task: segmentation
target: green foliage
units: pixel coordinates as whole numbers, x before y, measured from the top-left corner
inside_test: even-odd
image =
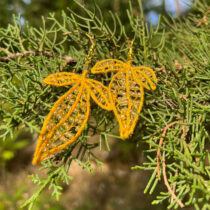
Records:
[[[0,5],[0,25],[6,27],[8,23],[12,23],[12,16],[13,14],[17,15],[21,14],[22,20],[24,23],[24,20],[30,22],[30,26],[31,25],[39,28],[40,24],[41,17],[47,18],[50,12],[54,12],[57,18],[60,19],[60,10],[66,10],[67,7],[69,7],[75,11],[77,11],[77,14],[83,15],[84,11],[75,4],[74,4],[73,0],[58,0],[60,1],[42,0],[1,0]],[[126,0],[116,0],[112,1],[102,0],[98,1],[92,0],[85,0],[84,3],[88,9],[95,8],[96,4],[101,8],[103,8],[103,18],[108,22],[113,21],[109,11],[117,12],[121,19],[124,24],[127,24],[128,22],[126,11],[128,5]],[[161,6],[151,6],[151,2],[154,0],[142,0],[144,8],[146,13],[152,10],[161,13],[166,13],[163,2]],[[133,1],[133,5],[134,3],[133,9],[138,12],[135,8],[139,7],[138,6],[138,1],[137,0]]]
[[[9,192],[1,192],[0,195],[0,209],[3,210],[9,209],[9,208],[13,209],[17,209],[19,208],[18,203],[21,200],[23,200],[23,193],[24,189],[23,186],[14,186],[15,192],[14,194]]]
[[[25,180],[22,180],[22,183],[20,184],[13,185],[13,187],[0,193],[0,208],[1,210],[16,209],[18,210],[22,208],[20,208],[20,204],[25,198],[26,193],[27,195],[28,190],[25,185]],[[36,203],[33,208],[35,210],[43,209],[44,210],[63,210],[65,209],[62,204],[50,197],[50,192],[46,192],[41,195]],[[46,200],[48,201],[46,204]],[[26,209],[28,208],[23,208]]]
[[[208,209],[210,201],[209,191],[210,187],[209,145],[210,107],[210,64],[209,60],[210,50],[210,27],[204,23],[197,25],[201,19],[205,15],[209,24],[210,16],[205,14],[207,6],[205,2],[196,1],[193,9],[196,14],[192,13],[186,18],[174,19],[161,18],[156,29],[145,23],[141,2],[139,0],[138,17],[132,10],[131,0],[127,12],[129,24],[124,26],[118,15],[109,13],[114,22],[110,26],[104,21],[102,12],[97,6],[93,12],[75,0],[75,7],[83,11],[83,16],[78,15],[75,9],[70,9],[68,14],[63,12],[61,21],[57,20],[54,14],[50,14],[47,21],[43,19],[43,25],[39,28],[34,28],[28,25],[23,28],[18,19],[14,19],[14,23],[5,28],[0,28],[0,111],[1,115],[0,132],[1,138],[5,140],[9,134],[12,138],[14,130],[23,126],[32,132],[39,132],[45,117],[54,103],[69,88],[65,87],[57,88],[43,85],[41,81],[49,74],[61,71],[67,71],[81,74],[90,45],[88,35],[94,38],[96,46],[92,60],[92,66],[101,59],[110,58],[116,58],[125,61],[129,47],[129,40],[134,39],[134,64],[139,65],[145,65],[155,70],[158,78],[158,89],[153,92],[145,91],[146,98],[140,118],[134,133],[127,141],[136,141],[136,147],[144,146],[151,149],[144,150],[148,161],[131,169],[152,170],[152,175],[146,186],[145,193],[153,194],[158,183],[158,170],[164,183],[168,183],[177,199],[186,206],[194,205],[195,209]],[[101,163],[92,150],[97,147],[110,149],[108,143],[109,136],[118,138],[117,124],[112,112],[104,111],[91,102],[91,116],[85,129],[79,139],[62,152],[43,162],[43,169],[48,171],[46,177],[42,179],[35,175],[31,176],[33,182],[41,187],[28,201],[22,205],[31,208],[44,189],[48,187],[52,190],[52,194],[57,200],[62,192],[62,183],[68,184],[72,177],[68,174],[72,161],[77,162],[81,167],[91,172],[91,165],[94,161],[100,168]],[[168,208],[175,209],[179,206],[172,193],[166,188],[152,203],[157,204],[164,202],[168,202]],[[89,77],[100,80],[107,86],[113,74],[101,75],[89,75]],[[98,142],[90,142],[90,137],[96,134],[100,137]],[[70,56],[77,62],[66,62],[66,56]],[[157,166],[160,158],[160,171]],[[157,155],[159,149],[161,154]]]
[[[0,145],[0,166],[4,168],[8,162],[14,158],[15,156],[16,151],[17,151],[25,147],[29,142],[29,138],[26,136],[21,135],[21,132],[19,131],[17,131],[13,133],[13,137],[9,137],[9,135],[3,142],[1,138]]]

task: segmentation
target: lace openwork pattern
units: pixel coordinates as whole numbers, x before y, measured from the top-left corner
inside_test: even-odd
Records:
[[[119,125],[119,130],[121,138],[124,139],[128,138],[133,132],[137,122],[140,113],[142,109],[144,98],[144,88],[151,90],[155,90],[156,88],[157,79],[155,74],[152,69],[143,66],[141,67],[134,67],[130,64],[132,64],[132,59],[125,63],[119,60],[113,59],[106,59],[108,60],[103,60],[99,62],[92,68],[91,72],[95,74],[100,73],[117,72],[112,78],[108,88],[110,100],[114,113],[118,121]]]
[[[50,155],[58,151],[63,149],[67,146],[73,142],[79,137],[87,122],[90,112],[90,96],[101,107],[107,110],[111,110],[111,105],[109,101],[108,92],[108,88],[101,83],[97,81],[90,79],[86,78],[87,71],[83,71],[85,72],[80,76],[73,73],[61,72],[63,73],[57,73],[50,75],[42,81],[49,85],[59,86],[72,85],[72,88],[57,100],[45,120],[39,136],[36,149],[32,163],[37,164],[43,160]]]

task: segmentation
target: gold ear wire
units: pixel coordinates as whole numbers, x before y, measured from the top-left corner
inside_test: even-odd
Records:
[[[134,55],[133,51],[133,47],[134,39],[133,39],[130,44],[130,46],[128,54],[128,60],[133,60]]]
[[[91,60],[93,56],[93,54],[95,47],[95,41],[94,40],[90,35],[86,34],[86,36],[90,39],[91,43],[92,44],[90,48],[87,56],[86,59],[84,66],[85,71],[86,70],[89,70],[89,65],[90,67]]]

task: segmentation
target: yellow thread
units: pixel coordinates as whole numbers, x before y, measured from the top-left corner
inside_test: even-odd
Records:
[[[64,72],[52,74],[43,80],[45,83],[56,86],[73,85],[73,87],[57,100],[45,120],[43,126],[41,130],[33,160],[31,164],[37,164],[44,160],[45,158],[54,153],[63,149],[76,140],[80,135],[86,124],[87,123],[90,111],[90,97],[92,97],[95,102],[104,109],[111,110],[111,105],[109,101],[108,92],[108,88],[99,82],[91,79],[86,78],[87,71],[84,71],[82,75],[78,75],[71,73]]]
[[[96,73],[105,73],[117,71],[121,71],[125,70],[125,63],[119,60],[113,59],[107,59],[105,60],[99,61],[91,70],[91,72],[95,74]]]
[[[106,73],[116,71],[118,73],[114,75],[110,82],[108,92],[109,90],[109,95],[112,108],[117,119],[119,124],[119,130],[121,138],[124,139],[128,138],[132,134],[134,130],[140,113],[143,105],[144,95],[144,88],[149,89],[155,90],[156,88],[157,79],[155,74],[153,70],[147,67],[141,66],[143,67],[132,67],[132,59],[133,55],[132,46],[133,43],[131,43],[131,47],[129,53],[129,62],[125,63],[119,60],[113,59],[108,59],[100,61],[92,68],[91,72],[95,74],[96,73]]]
[[[89,79],[87,83],[89,87],[91,96],[96,103],[102,108],[108,110],[112,110],[112,108],[110,104],[109,99],[105,96],[108,96],[108,88],[104,86],[101,82],[93,80],[94,79]]]

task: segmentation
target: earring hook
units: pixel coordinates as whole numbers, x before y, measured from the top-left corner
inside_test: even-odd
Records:
[[[128,54],[128,60],[133,60],[134,55],[133,50],[133,48],[134,38],[131,42],[130,44],[129,42],[130,46]]]
[[[93,56],[93,54],[95,47],[95,41],[94,40],[90,35],[86,34],[86,36],[90,39],[91,43],[92,44],[90,48],[87,56],[86,59],[84,67],[86,70],[89,70],[89,65],[90,67],[91,60]]]

